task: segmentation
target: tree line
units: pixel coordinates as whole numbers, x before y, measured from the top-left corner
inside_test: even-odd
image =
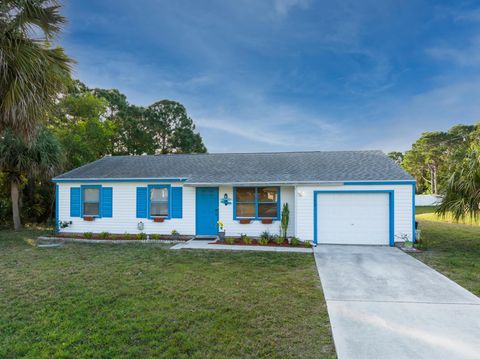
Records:
[[[20,228],[22,221],[41,222],[50,221],[54,213],[54,187],[49,179],[55,175],[108,155],[129,155],[183,153],[203,153],[207,150],[184,106],[176,101],[160,100],[147,107],[130,104],[125,95],[115,89],[88,88],[84,83],[71,79],[71,69],[75,62],[58,46],[52,47],[53,40],[59,35],[66,20],[61,14],[59,4],[53,0],[3,0],[0,4],[0,225],[9,225],[12,221],[15,229]]]
[[[442,203],[438,208],[439,213],[452,213],[456,220],[467,217],[476,218],[480,213],[480,124],[473,125],[455,125],[445,132],[425,132],[413,144],[410,150],[404,152],[391,152],[387,155],[414,177],[417,183],[416,190],[418,194],[441,194],[444,198]]]

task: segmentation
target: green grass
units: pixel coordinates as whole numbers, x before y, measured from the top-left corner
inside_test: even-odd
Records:
[[[22,357],[37,358],[70,357],[153,357],[176,358],[259,357],[335,357],[328,315],[312,255],[293,253],[235,252],[213,251],[171,251],[164,245],[116,245],[68,244],[60,248],[37,248],[32,239],[40,232],[26,231],[18,233],[3,230],[0,235],[0,358]]]
[[[435,211],[435,206],[420,206],[416,208],[416,216],[417,220],[423,220],[440,222],[453,223],[457,223],[452,216],[448,214],[444,217],[436,214]],[[476,220],[465,219],[458,222],[458,223],[470,225],[479,226],[480,224],[480,219]]]
[[[421,239],[428,248],[424,252],[412,255],[471,291],[478,296],[480,296],[480,227],[460,224],[453,224],[422,220],[419,224],[419,229],[421,229]]]

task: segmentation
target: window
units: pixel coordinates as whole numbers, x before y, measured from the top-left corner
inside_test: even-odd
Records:
[[[150,201],[150,217],[168,217],[169,213],[169,189],[166,187],[150,187],[149,191],[150,191],[149,195]]]
[[[100,188],[83,188],[83,216],[99,216],[100,212]]]
[[[239,187],[235,189],[235,218],[278,218],[279,204],[279,187]]]

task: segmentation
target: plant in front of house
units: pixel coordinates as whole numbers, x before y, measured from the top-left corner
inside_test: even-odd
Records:
[[[225,237],[224,239],[225,243],[230,244],[234,244],[235,242],[235,238],[233,237]]]
[[[240,237],[241,241],[246,245],[251,245],[253,241],[251,237],[250,237],[245,234],[241,234]]]
[[[160,238],[160,234],[154,233],[155,234],[151,234],[150,237],[152,240],[159,240]]]
[[[139,240],[146,240],[147,236],[146,233],[142,232],[138,233],[136,236],[138,241]]]
[[[303,243],[304,247],[309,248],[311,248],[312,244],[311,246],[311,241],[307,240],[306,239]]]
[[[267,244],[273,239],[270,233],[266,230],[261,233],[259,239],[256,241],[260,244],[265,245]]]
[[[85,232],[83,235],[84,238],[88,239],[92,239],[93,237],[93,233],[91,232]]]
[[[289,222],[289,210],[288,203],[285,203],[282,208],[280,225],[282,234],[284,240],[287,239],[287,233]]]
[[[174,240],[178,240],[180,235],[180,234],[177,230],[173,229],[171,232],[172,239]]]
[[[218,231],[218,235],[221,242],[225,241],[225,236],[224,223],[220,220],[218,220],[217,223]]]
[[[110,237],[110,233],[105,231],[103,233],[102,231],[99,235],[100,238],[102,239],[106,239]]]
[[[291,246],[296,246],[300,245],[301,241],[296,237],[292,237],[290,241]]]
[[[271,241],[272,237],[268,231],[263,231],[260,236],[258,240],[257,241],[258,244],[262,245],[266,245]]]
[[[251,237],[247,236],[246,235],[243,239],[243,243],[247,245],[251,245],[253,243],[253,239]]]
[[[280,235],[274,235],[273,238],[274,243],[278,245],[282,245],[285,241],[284,237]]]

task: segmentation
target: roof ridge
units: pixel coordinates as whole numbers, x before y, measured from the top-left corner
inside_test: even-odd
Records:
[[[203,153],[170,153],[166,154],[144,155],[109,155],[102,157],[105,158],[113,157],[117,158],[122,157],[126,158],[135,157],[150,157],[173,156],[197,156],[228,155],[258,155],[264,154],[268,155],[277,154],[297,154],[320,153],[345,153],[349,152],[356,153],[380,153],[384,154],[383,150],[314,150],[310,151],[281,151],[259,152],[225,152]]]

